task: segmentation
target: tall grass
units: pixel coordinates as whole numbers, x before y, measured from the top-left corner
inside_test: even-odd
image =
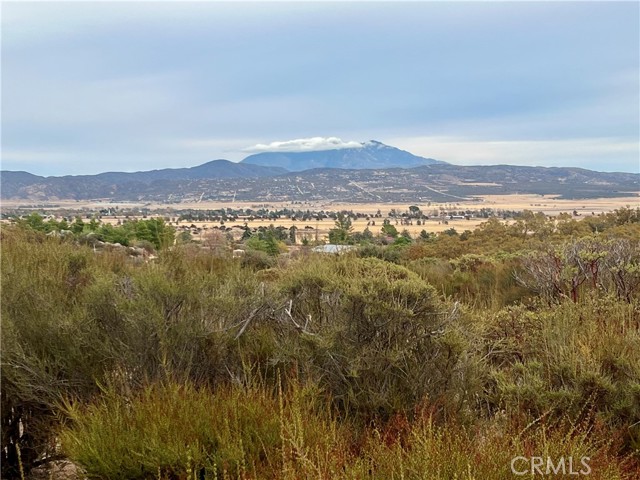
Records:
[[[637,461],[631,458],[619,456],[616,440],[610,438],[607,431],[592,428],[587,422],[575,424],[566,419],[552,425],[538,424],[523,430],[507,416],[496,417],[490,422],[482,422],[471,428],[453,424],[439,425],[428,415],[406,427],[404,435],[389,438],[384,432],[375,431],[368,439],[362,452],[349,466],[343,478],[402,479],[489,479],[493,480],[517,478],[512,469],[512,460],[517,457],[543,457],[546,466],[548,458],[557,465],[562,458],[568,463],[571,457],[575,473],[581,468],[580,461],[585,457],[590,469],[588,478],[603,479],[635,479],[640,472]],[[527,470],[527,461],[520,460],[514,464],[517,471]],[[571,477],[568,464],[563,473]],[[530,464],[528,474],[525,478],[532,478]]]
[[[361,430],[359,434],[331,413],[316,407],[318,391],[313,387],[294,384],[286,390],[235,386],[212,391],[183,384],[166,383],[149,386],[133,398],[126,398],[108,391],[89,406],[67,405],[66,411],[70,420],[60,436],[64,450],[70,458],[82,465],[90,478],[136,479],[153,478],[230,478],[291,479],[308,478],[331,479],[513,479],[512,460],[517,457],[550,459],[556,466],[565,461],[564,473],[568,475],[588,465],[590,479],[637,479],[640,466],[631,456],[620,455],[620,441],[600,422],[593,422],[588,411],[581,420],[566,416],[550,421],[545,415],[524,425],[504,414],[472,426],[462,426],[453,422],[441,426],[434,420],[432,407],[426,403],[419,407],[412,421],[402,414],[377,427]],[[517,469],[527,468],[527,461],[519,459]]]
[[[196,388],[190,383],[163,382],[150,385],[131,397],[123,396],[119,391],[107,388],[101,396],[89,405],[67,402],[63,409],[68,420],[60,435],[63,451],[82,466],[90,477],[116,479],[177,478],[304,478],[311,476],[330,478],[337,474],[336,465],[344,465],[350,432],[344,426],[331,421],[329,413],[317,409],[316,389],[293,384],[285,390],[276,391],[267,387],[222,387],[213,391],[207,388]]]

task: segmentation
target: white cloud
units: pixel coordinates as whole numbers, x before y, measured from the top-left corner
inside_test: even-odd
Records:
[[[245,152],[299,152],[329,150],[352,148],[361,148],[364,144],[354,141],[344,141],[336,137],[313,137],[283,141],[278,141],[267,144],[260,144],[244,149]]]

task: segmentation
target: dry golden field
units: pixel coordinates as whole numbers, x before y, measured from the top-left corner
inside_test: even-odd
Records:
[[[339,211],[344,210],[373,215],[380,211],[383,218],[375,218],[375,225],[369,225],[369,229],[375,234],[379,233],[383,220],[392,208],[402,213],[408,210],[409,204],[368,203],[364,204],[325,202],[292,203],[220,202],[200,202],[171,204],[95,201],[83,202],[63,200],[50,202],[46,210],[80,210],[93,211],[117,206],[121,209],[140,208],[162,211],[164,216],[171,216],[171,211],[188,209],[209,210],[223,208],[267,208],[273,210],[285,208],[316,211]],[[608,212],[623,206],[640,207],[640,195],[616,198],[602,198],[578,200],[559,199],[553,196],[529,195],[491,195],[480,197],[480,201],[471,202],[416,204],[426,214],[431,216],[434,210],[477,210],[484,208],[521,211],[527,209],[536,212],[540,211],[552,216],[564,212],[570,213],[575,210],[582,216]],[[305,236],[311,240],[318,239],[326,239],[329,230],[334,227],[334,221],[330,219],[318,221],[293,221],[287,218],[273,220],[261,220],[245,221],[241,219],[234,223],[227,222],[226,227],[247,224],[250,228],[272,225],[288,228],[294,225],[299,229],[299,238]],[[459,231],[473,230],[485,220],[478,218],[467,220],[448,220],[446,223],[437,219],[426,220],[423,225],[417,225],[415,219],[411,225],[402,225],[398,222],[396,228],[400,231],[406,228],[412,236],[418,235],[423,229],[430,233],[440,232],[452,227]],[[196,238],[206,235],[206,231],[221,225],[213,222],[179,222],[174,226],[185,227],[193,224],[201,229]],[[2,209],[18,208],[40,210],[42,205],[31,204],[27,201],[2,201]],[[367,219],[359,219],[353,222],[353,230],[362,232],[367,226]],[[101,220],[114,224],[122,220],[123,216],[103,216]]]
[[[479,201],[447,203],[415,204],[425,212],[442,207],[446,209],[479,209],[484,207],[496,209],[541,211],[550,215],[577,210],[578,212],[597,213],[607,212],[625,206],[640,207],[640,193],[623,197],[574,200],[559,199],[555,196],[549,195],[544,196],[528,194],[524,195],[492,195],[478,196]],[[113,207],[128,208],[145,207],[149,209],[205,209],[230,208],[265,208],[276,209],[284,207],[305,210],[349,210],[374,215],[379,209],[384,214],[393,208],[404,211],[408,208],[409,204],[370,203],[306,202],[302,203],[278,202],[267,203],[247,202],[194,202],[173,204],[99,201],[52,200],[46,203],[55,204],[58,209],[99,209]],[[35,202],[26,200],[2,200],[2,209],[36,207]]]

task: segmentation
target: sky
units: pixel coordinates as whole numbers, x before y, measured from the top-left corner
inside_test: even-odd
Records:
[[[1,2],[1,169],[22,170],[41,175],[62,175],[193,166],[221,158],[238,161],[254,152],[347,148],[372,139],[424,156],[463,165],[503,164],[580,167],[603,171],[640,172],[640,2],[257,2]]]

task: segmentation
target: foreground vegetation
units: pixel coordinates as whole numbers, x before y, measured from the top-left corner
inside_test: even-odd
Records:
[[[242,258],[231,258],[229,248],[213,249],[187,242],[170,246],[171,231],[142,224],[127,227],[127,241],[145,240],[156,249],[157,259],[139,262],[122,249],[94,249],[81,235],[52,236],[29,222],[2,229],[2,478],[19,478],[52,458],[68,458],[82,467],[90,478],[367,478],[512,479],[511,461],[514,457],[589,458],[590,479],[631,479],[640,477],[640,213],[626,208],[607,216],[553,221],[531,214],[512,228],[491,220],[476,231],[412,239],[393,232],[355,242],[346,222],[336,225],[335,239],[362,245],[341,257],[314,254],[304,248],[295,255],[279,256],[266,230]]]

